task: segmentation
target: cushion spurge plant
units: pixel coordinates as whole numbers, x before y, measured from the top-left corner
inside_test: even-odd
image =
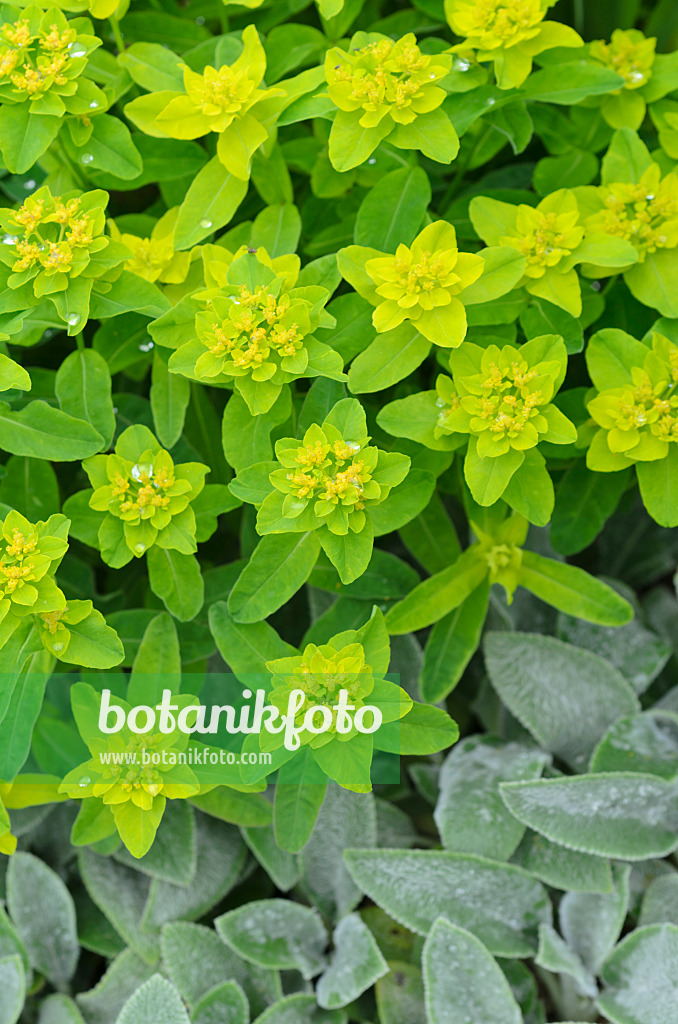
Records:
[[[0,1024],[676,1024],[678,943],[678,150],[678,39],[672,0],[289,0],[5,0],[0,18]]]

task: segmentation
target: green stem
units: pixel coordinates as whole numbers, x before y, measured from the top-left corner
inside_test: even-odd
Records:
[[[82,331],[75,335],[75,339],[76,345],[78,350],[84,351],[86,346],[85,345],[84,335]]]
[[[125,45],[118,18],[114,15],[109,18],[109,23],[111,27],[118,52],[122,54],[125,50]]]

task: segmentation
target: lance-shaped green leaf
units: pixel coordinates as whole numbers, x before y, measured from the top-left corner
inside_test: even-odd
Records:
[[[247,565],[236,582],[228,601],[228,610],[235,621],[242,623],[253,623],[265,619],[289,600],[306,581],[316,561],[320,548],[320,543],[314,531],[300,534],[271,534],[262,538]]]
[[[437,621],[462,604],[465,600],[484,580],[488,574],[487,564],[475,546],[468,549],[450,566],[421,583],[405,598],[389,611],[385,618],[390,634],[400,634],[414,631],[425,627]]]
[[[87,421],[70,415],[40,400],[31,402],[18,411],[11,410],[8,403],[0,402],[0,447],[13,454],[56,461],[76,461],[84,459],[100,450],[103,440],[101,434]]]
[[[622,625],[633,618],[633,607],[609,586],[578,567],[546,558],[532,551],[524,551],[519,576],[520,585],[529,590],[542,600],[561,611],[602,625],[615,626]]]

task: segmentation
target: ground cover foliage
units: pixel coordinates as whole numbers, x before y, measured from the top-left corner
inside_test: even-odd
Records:
[[[672,0],[549,5],[546,0],[196,0],[70,0],[51,8],[17,3],[0,7],[0,524],[0,1024],[539,1024],[576,1021],[672,1024],[678,1019],[678,727],[676,558],[678,554],[678,97],[677,10]],[[270,751],[273,763],[107,772],[98,756],[152,745],[127,730],[103,741],[95,726],[104,688],[131,707],[170,689],[182,706],[222,701],[227,671],[238,689],[259,684],[282,710],[293,685],[305,688],[308,703],[333,704],[340,681],[355,702],[378,705],[386,723],[375,735],[304,732],[299,752],[248,735],[244,752]],[[210,746],[183,734],[175,750]]]

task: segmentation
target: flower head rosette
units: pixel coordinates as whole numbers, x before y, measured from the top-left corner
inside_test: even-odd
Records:
[[[70,600],[57,609],[38,613],[36,620],[43,648],[62,662],[106,670],[117,665],[124,659],[124,649],[115,631],[107,625],[101,613],[94,608],[91,600]]]
[[[25,309],[32,305],[33,299],[49,298],[72,334],[81,331],[88,317],[90,296],[94,281],[119,266],[128,254],[127,249],[103,235],[108,194],[100,189],[84,193],[74,192],[54,197],[47,186],[43,186],[26,199],[19,209],[0,209],[0,225],[6,233],[0,251],[0,279],[17,295],[9,302],[5,302],[4,309]]]
[[[377,665],[368,664],[368,655],[361,639],[374,650],[378,631],[388,652],[388,642],[381,614],[377,613],[363,630],[339,634],[324,645],[308,644],[300,655],[267,662],[266,667],[273,674],[267,702],[278,708],[281,714],[287,714],[292,690],[302,691],[305,699],[295,714],[295,727],[300,730],[298,738],[302,751],[307,749],[324,774],[346,788],[356,791],[368,791],[372,788],[370,769],[374,749],[379,747],[379,730],[369,733],[358,730],[355,725],[356,716],[360,717],[366,728],[372,728],[375,712],[363,708],[376,708],[381,719],[379,728],[403,718],[413,706],[411,698],[396,683],[384,678],[389,659],[379,652]],[[283,742],[283,734],[262,732],[259,738],[261,750],[279,751]],[[345,703],[351,713],[341,715],[341,690],[346,691]],[[323,709],[313,714],[313,726],[309,729],[307,716],[312,708]],[[290,751],[283,755],[291,759],[296,752]],[[323,731],[316,731],[322,721]]]
[[[94,34],[91,23],[85,18],[68,21],[62,11],[55,7],[45,11],[39,7],[30,5],[19,12],[14,8],[4,7],[0,13],[0,102],[13,105],[26,104],[31,113],[59,117],[66,113],[84,115],[93,99],[100,99],[105,107],[105,97],[93,83],[80,77],[86,68],[88,55],[102,43]]]
[[[268,139],[279,108],[278,98],[285,95],[280,88],[260,88],[266,69],[266,56],[255,26],[249,25],[242,31],[243,51],[234,63],[216,68],[208,65],[201,74],[184,65],[184,92],[164,92],[156,95],[162,97],[162,109],[155,115],[155,124],[165,135],[179,139],[196,139],[213,132],[217,134],[217,156],[228,171],[237,178],[248,180],[251,158],[260,145]],[[125,109],[134,121],[134,108],[134,102]]]
[[[552,402],[565,376],[567,357],[564,341],[559,336],[549,335],[533,339],[520,347],[490,345],[484,348],[468,343],[451,355],[450,364],[459,401],[446,417],[446,429],[470,435],[464,469],[465,477],[474,498],[480,505],[492,505],[514,483],[505,498],[509,504],[518,503],[517,510],[523,512],[520,493],[521,484],[529,479],[535,501],[543,486],[544,511],[537,518],[550,513],[553,501],[553,489],[541,454],[533,450],[542,441],[558,444],[571,444],[577,440],[576,428]]]
[[[54,580],[54,574],[68,547],[68,535],[69,521],[64,515],[53,515],[46,521],[33,524],[17,511],[8,512],[2,524],[0,535],[0,624],[0,641],[4,641],[18,624],[18,620],[28,614],[58,611],[65,606],[65,599]]]
[[[444,347],[454,347],[460,345],[467,331],[467,320],[463,299],[463,291],[480,278],[485,268],[484,256],[458,252],[455,228],[444,221],[437,221],[423,229],[410,246],[399,245],[395,254],[390,255],[359,246],[351,246],[339,252],[339,266],[343,275],[363,297],[374,303],[373,324],[379,333],[392,330],[407,320],[429,341]]]
[[[344,399],[335,405],[323,423],[310,426],[301,439],[283,438],[275,443],[276,462],[259,463],[239,473],[230,486],[236,496],[260,505],[257,517],[257,530],[261,535],[317,531],[321,545],[346,583],[363,573],[371,555],[374,530],[369,511],[387,500],[391,489],[405,479],[410,465],[410,458],[393,452],[384,452],[369,444],[364,410],[356,399]]]
[[[198,308],[194,316],[195,337],[182,343],[169,359],[169,370],[202,382],[233,387],[244,398],[253,416],[267,412],[288,383],[298,378],[322,376],[338,380],[346,380],[340,355],[314,337],[313,332],[320,326],[332,326],[335,321],[323,310],[330,293],[319,285],[298,287],[299,257],[292,255],[271,259],[264,249],[251,250],[244,247],[233,256],[223,250],[224,261],[206,256],[207,277],[213,287],[197,292],[153,326],[153,334],[162,344],[164,325],[175,322],[185,308],[189,311]]]
[[[132,255],[125,263],[125,268],[148,282],[163,284],[180,284],[184,282],[190,270],[191,256],[190,252],[181,252],[174,250],[173,237],[179,208],[175,207],[163,215],[154,225],[148,237],[140,236],[120,229],[112,219],[108,222],[111,238],[123,244]]]
[[[353,37],[348,52],[336,46],[327,52],[325,66],[329,97],[338,109],[329,139],[329,155],[335,170],[346,171],[366,161],[384,138],[397,147],[421,149],[427,157],[448,164],[458,152],[459,141],[448,116],[440,109],[447,92],[439,84],[451,70],[452,58],[448,55],[429,55],[421,52],[413,32],[396,41],[377,33],[361,33]]]
[[[637,130],[643,122],[648,105],[653,104],[673,91],[678,84],[678,54],[656,54],[656,39],[646,37],[641,31],[634,29],[615,29],[609,42],[597,40],[588,45],[589,56],[592,61],[615,72],[623,79],[623,86],[599,100],[590,97],[584,104],[588,106],[600,105],[602,115],[611,127],[619,129],[624,127]]]
[[[98,726],[101,695],[86,683],[77,683],[70,688],[73,711],[78,729],[92,757],[66,774],[59,791],[83,802],[81,814],[85,820],[94,806],[98,806],[100,839],[117,832],[134,857],[142,857],[152,845],[168,799],[186,799],[199,793],[200,783],[189,765],[180,761],[179,755],[185,752],[190,740],[189,734],[177,728],[162,733],[158,728],[142,733],[133,732],[125,720],[118,732],[104,735]],[[192,695],[173,695],[170,702],[179,710],[199,702]],[[110,706],[121,708],[127,718],[132,705],[116,696]],[[73,841],[78,842],[79,821],[75,821]]]
[[[470,214],[475,229],[488,245],[497,245],[511,247],[525,257],[525,274],[521,283],[529,293],[561,307],[574,316],[580,316],[582,307],[581,288],[575,266],[582,263],[596,263],[603,275],[608,268],[626,267],[637,259],[630,245],[606,230],[604,225],[585,224],[574,193],[566,189],[560,189],[545,198],[535,208],[525,204],[515,206],[487,197],[476,197],[471,201]]]
[[[534,57],[547,50],[557,47],[582,47],[582,40],[571,27],[553,21],[543,22],[544,16],[556,0],[445,0],[445,13],[451,29],[464,40],[452,49],[464,55],[474,55],[479,62],[493,62],[498,88],[507,89],[519,87],[530,74]]]
[[[636,465],[642,498],[651,516],[665,526],[678,526],[678,506],[667,482],[678,469],[678,347],[661,334],[652,334],[651,346],[637,341],[620,330],[599,331],[592,339],[587,350],[587,362],[591,378],[597,391],[586,405],[597,428],[587,453],[587,466],[595,472],[612,472]],[[614,355],[614,362],[608,357]]]
[[[94,490],[89,499],[89,508],[101,514],[98,537],[103,559],[110,565],[117,568],[142,555],[154,545],[188,554],[195,552],[196,517],[190,503],[202,491],[208,467],[198,463],[174,464],[172,458],[147,428],[138,425],[130,427],[120,435],[113,454],[89,457],[83,464]]]

